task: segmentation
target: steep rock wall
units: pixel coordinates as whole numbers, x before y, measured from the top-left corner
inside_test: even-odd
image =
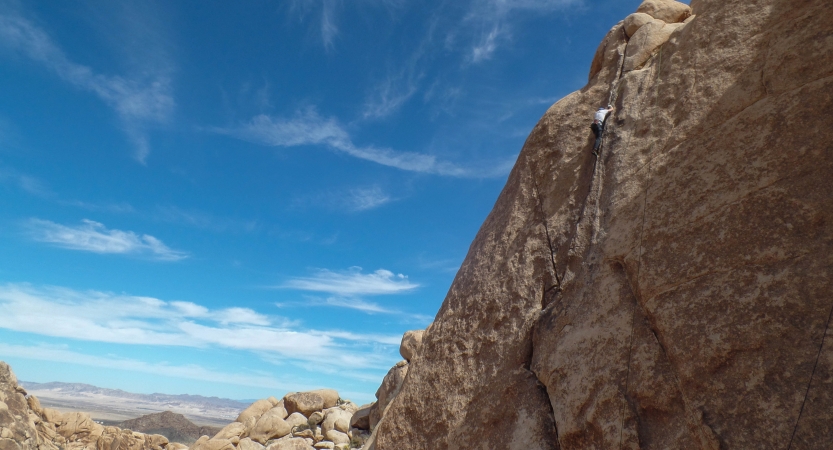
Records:
[[[532,131],[494,208],[477,235],[438,315],[424,335],[422,356],[411,365],[405,383],[377,429],[375,449],[393,449],[828,448],[833,439],[833,342],[826,338],[833,309],[833,124],[833,17],[825,0],[692,0],[693,16],[672,27],[654,25],[661,38],[637,31],[629,39],[621,22],[608,33],[594,60],[588,85],[552,106]],[[595,108],[612,100],[615,104],[600,158],[594,158],[588,120]]]

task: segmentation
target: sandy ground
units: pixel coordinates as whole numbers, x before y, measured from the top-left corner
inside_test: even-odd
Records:
[[[240,409],[224,408],[206,408],[199,405],[182,402],[158,402],[127,399],[92,393],[68,393],[55,390],[43,390],[27,389],[28,394],[37,396],[43,406],[53,408],[63,412],[88,412],[94,420],[109,422],[119,422],[148,414],[166,411],[170,411],[182,414],[197,425],[218,426],[222,427],[235,420],[239,413]]]

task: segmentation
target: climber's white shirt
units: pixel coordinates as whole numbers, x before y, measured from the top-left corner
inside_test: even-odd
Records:
[[[595,114],[595,121],[597,121],[600,123],[604,122],[604,120],[609,111],[611,110],[605,109],[601,110],[598,110]]]

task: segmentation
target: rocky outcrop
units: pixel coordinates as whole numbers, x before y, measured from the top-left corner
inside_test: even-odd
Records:
[[[391,403],[398,394],[404,382],[408,372],[409,364],[417,358],[421,350],[422,338],[425,330],[411,330],[404,333],[400,346],[400,353],[405,360],[396,363],[385,376],[375,395],[378,401],[360,407],[352,417],[349,422],[355,442],[363,444],[362,448],[371,450],[375,449],[376,430]]]
[[[115,425],[117,427],[147,434],[156,434],[165,436],[170,441],[189,445],[194,442],[200,437],[204,435],[214,435],[220,431],[220,427],[202,426],[196,425],[181,414],[165,411],[165,412],[149,414],[133,419],[121,422]]]
[[[827,338],[833,305],[833,190],[833,150],[829,112],[833,104],[833,21],[824,0],[693,0],[691,5],[649,0],[639,7],[640,14],[612,27],[592,62],[588,85],[552,106],[532,131],[494,208],[477,235],[433,324],[425,331],[419,356],[409,364],[407,378],[374,431],[373,447],[379,450],[493,448],[507,449],[828,448],[833,438],[833,343]],[[593,155],[589,122],[596,107],[614,103],[599,159]]]
[[[17,380],[14,374],[6,363],[0,361],[0,450],[34,450],[39,448],[39,441],[35,418],[30,412],[29,406],[25,397],[26,393],[24,389],[18,386]]]
[[[76,412],[61,413],[53,409],[43,407],[35,396],[26,396],[26,391],[17,384],[17,380],[7,363],[0,361],[0,450],[186,450],[187,446],[170,442],[165,436],[154,434],[144,434],[111,426],[104,426],[92,420],[88,414]]]
[[[370,429],[375,428],[380,421],[387,407],[394,398],[398,395],[407,373],[409,365],[406,361],[401,361],[390,369],[376,393],[377,400],[371,409],[369,419]]]
[[[353,414],[359,409],[357,405],[341,399],[337,391],[328,389],[314,391],[288,393],[280,401],[273,397],[257,401],[241,412],[236,421],[226,426],[212,437],[203,436],[191,446],[189,450],[296,450],[329,449],[348,450],[360,446],[365,431],[350,428]]]

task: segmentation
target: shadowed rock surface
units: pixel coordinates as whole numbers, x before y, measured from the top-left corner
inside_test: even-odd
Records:
[[[588,85],[552,106],[530,134],[504,189],[476,237],[433,324],[424,333],[420,358],[411,362],[405,381],[374,433],[374,449],[610,449],[829,448],[833,439],[833,341],[825,340],[833,307],[833,114],[833,20],[827,0],[693,0],[691,6],[652,0],[639,9],[644,14],[612,27],[593,60]],[[588,127],[595,108],[614,103],[600,158],[591,154],[593,139]]]

